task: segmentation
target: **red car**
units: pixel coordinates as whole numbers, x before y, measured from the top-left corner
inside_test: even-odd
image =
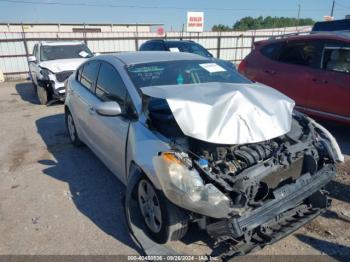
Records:
[[[337,32],[333,33],[321,33],[306,35],[291,36],[284,38],[256,42],[253,50],[240,64],[238,70],[243,74],[250,79],[273,87],[295,100],[298,110],[318,118],[326,119],[347,124],[350,124],[350,33],[342,32]]]

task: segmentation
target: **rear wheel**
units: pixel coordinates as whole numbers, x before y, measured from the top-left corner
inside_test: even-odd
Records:
[[[80,139],[78,135],[74,121],[72,116],[68,109],[66,111],[65,116],[66,124],[70,139],[72,144],[76,146],[80,146],[83,145],[83,144]]]
[[[173,204],[168,201],[162,192],[157,190],[148,179],[143,178],[139,182],[137,189],[137,197],[140,210],[150,236],[158,243],[165,243],[171,240],[178,240],[184,237],[187,232],[188,224],[188,218],[185,212]]]

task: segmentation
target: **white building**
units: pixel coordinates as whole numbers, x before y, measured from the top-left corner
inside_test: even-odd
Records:
[[[61,32],[95,32],[93,33],[102,32],[151,32],[151,27],[158,27],[163,26],[163,24],[147,23],[120,24],[95,24],[63,23],[57,24],[59,23],[0,23],[0,32],[48,32],[52,33]]]

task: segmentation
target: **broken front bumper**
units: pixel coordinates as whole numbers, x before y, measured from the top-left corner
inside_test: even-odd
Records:
[[[289,184],[274,191],[274,195],[275,199],[254,210],[247,214],[237,218],[225,219],[207,226],[207,233],[216,240],[217,245],[220,249],[224,246],[226,248],[222,255],[227,256],[239,255],[247,253],[258,247],[262,247],[266,245],[274,242],[289,234],[319,215],[330,205],[330,200],[326,195],[325,191],[320,190],[335,177],[336,173],[333,166],[326,166],[314,175],[306,174],[302,176],[293,184]]]

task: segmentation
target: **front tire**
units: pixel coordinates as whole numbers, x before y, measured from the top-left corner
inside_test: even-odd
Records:
[[[146,226],[146,228],[150,237],[157,242],[162,244],[170,241],[170,240],[174,241],[183,238],[187,232],[188,226],[188,217],[184,210],[181,209],[170,202],[167,199],[162,192],[157,190],[148,179],[142,178],[139,182],[137,188],[137,198],[141,214]]]
[[[72,115],[68,109],[67,109],[65,113],[65,119],[66,125],[71,143],[76,146],[82,146],[83,144],[80,139],[78,135],[77,131]]]
[[[43,87],[39,85],[36,89],[37,89],[37,93],[40,104],[45,105],[47,104],[50,99],[50,95],[48,91]]]

